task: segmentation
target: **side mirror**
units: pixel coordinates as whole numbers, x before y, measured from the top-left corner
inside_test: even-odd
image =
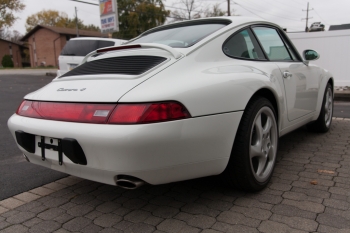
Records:
[[[316,51],[312,50],[305,50],[303,53],[304,60],[307,61],[316,60],[320,58],[320,56]]]

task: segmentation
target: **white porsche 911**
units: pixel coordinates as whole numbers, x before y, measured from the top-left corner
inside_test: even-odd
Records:
[[[125,45],[100,49],[88,54],[80,66],[53,80],[50,84],[26,96],[16,112],[8,121],[8,126],[20,149],[28,161],[79,177],[131,189],[139,186],[145,182],[154,185],[207,176],[221,174],[228,184],[245,190],[256,191],[265,187],[271,178],[275,165],[279,137],[305,124],[311,129],[321,132],[328,132],[332,121],[334,84],[332,75],[326,70],[310,64],[309,61],[320,57],[314,50],[303,51],[303,59],[282,29],[274,23],[243,17],[220,17],[186,21],[157,27],[145,32]]]

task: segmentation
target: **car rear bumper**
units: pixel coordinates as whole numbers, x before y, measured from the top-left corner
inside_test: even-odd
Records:
[[[15,114],[9,119],[8,124],[10,131],[16,140],[15,131],[20,130],[35,135],[35,153],[30,153],[20,146],[21,151],[29,158],[30,162],[73,175],[87,179],[109,184],[115,185],[115,179],[117,175],[131,175],[151,184],[160,184],[218,174],[224,170],[228,162],[235,135],[243,112],[228,113],[161,123],[136,125],[105,125],[65,122],[45,120],[23,117]],[[48,144],[51,139],[57,139],[72,138],[77,140],[84,152],[88,165],[81,165],[74,163],[63,154],[63,164],[59,165],[57,151],[45,150],[45,161],[42,160],[42,151],[38,145],[42,135]]]

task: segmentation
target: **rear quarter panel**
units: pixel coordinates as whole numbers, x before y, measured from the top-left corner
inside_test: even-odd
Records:
[[[199,116],[244,110],[251,97],[261,88],[267,88],[271,90],[275,96],[279,106],[279,114],[284,113],[284,97],[283,82],[280,71],[274,63],[233,59],[225,55],[222,50],[222,43],[235,31],[228,31],[188,55],[130,91],[121,98],[119,102],[146,102],[172,100],[176,100],[184,104],[188,109],[192,116]]]

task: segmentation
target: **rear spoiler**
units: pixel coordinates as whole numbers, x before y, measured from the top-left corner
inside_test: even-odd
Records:
[[[161,44],[147,43],[141,43],[139,44],[133,44],[129,45],[115,46],[103,48],[96,50],[86,55],[81,64],[87,62],[88,58],[97,54],[111,51],[124,50],[128,49],[143,48],[155,48],[164,50],[168,52],[176,59],[180,58],[182,55],[181,53],[169,46]]]

